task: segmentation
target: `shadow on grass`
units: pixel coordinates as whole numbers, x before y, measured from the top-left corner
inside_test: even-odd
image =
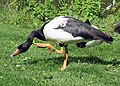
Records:
[[[115,59],[114,59],[110,61],[105,60],[101,59],[98,57],[93,56],[89,56],[87,57],[69,57],[68,60],[68,64],[71,63],[75,62],[76,63],[80,62],[83,63],[97,64],[101,64],[105,65],[112,64],[114,66],[118,66],[120,63],[120,61],[118,61]],[[45,59],[49,61],[53,61],[57,64],[62,64],[64,59],[63,57],[57,57],[59,58],[55,58]]]
[[[101,59],[98,57],[93,56],[83,57],[71,57],[71,55],[68,59],[68,64],[71,63],[75,63],[73,62],[78,63],[79,62],[84,63],[97,64],[101,64],[106,65],[110,64],[114,66],[118,66],[120,63],[120,61],[118,61],[115,59],[114,59],[110,61],[105,60]],[[40,61],[45,61],[43,62],[47,63],[51,62],[49,63],[54,62],[56,64],[63,64],[64,58],[65,57],[52,57],[54,58],[40,59],[29,61],[24,62],[24,64],[36,64]]]

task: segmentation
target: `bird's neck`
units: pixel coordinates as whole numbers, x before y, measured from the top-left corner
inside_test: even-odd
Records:
[[[35,37],[41,40],[45,41],[45,37],[44,36],[43,31],[39,30],[35,31],[32,31],[29,35],[27,41],[29,44],[32,44],[33,40]]]
[[[32,31],[29,36],[26,42],[27,42],[31,45],[33,41],[35,35],[33,31]]]

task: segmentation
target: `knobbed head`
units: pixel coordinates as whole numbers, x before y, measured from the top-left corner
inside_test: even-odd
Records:
[[[13,57],[21,53],[25,52],[29,49],[33,42],[34,37],[39,38],[37,39],[44,40],[45,42],[45,38],[43,32],[43,31],[44,30],[40,29],[36,31],[34,30],[29,34],[28,38],[25,42],[18,46],[17,50],[12,53],[11,56],[12,57]]]

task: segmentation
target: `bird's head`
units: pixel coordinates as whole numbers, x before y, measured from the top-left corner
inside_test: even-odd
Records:
[[[30,47],[31,43],[27,42],[25,42],[20,45],[18,47],[11,55],[11,57],[13,57],[27,51]]]

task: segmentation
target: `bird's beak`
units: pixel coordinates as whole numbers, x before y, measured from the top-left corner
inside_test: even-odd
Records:
[[[19,49],[18,49],[12,53],[11,56],[12,57],[13,57],[21,53]]]

